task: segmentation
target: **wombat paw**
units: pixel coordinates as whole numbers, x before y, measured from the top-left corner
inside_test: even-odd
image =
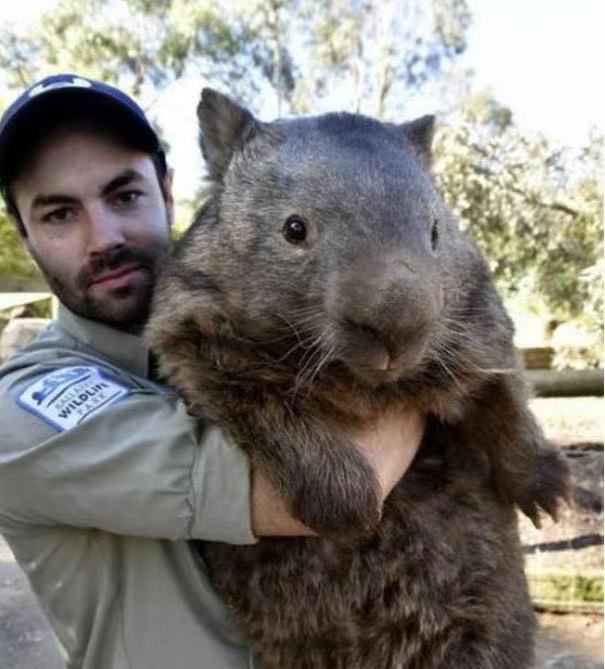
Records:
[[[375,490],[368,484],[358,486],[353,492],[348,485],[346,492],[342,490],[328,490],[315,486],[310,486],[299,491],[293,503],[293,512],[302,522],[322,536],[328,537],[336,541],[350,542],[370,535],[378,523],[381,515],[379,502]]]
[[[534,471],[528,483],[523,489],[516,491],[515,500],[521,509],[532,521],[537,528],[541,528],[541,511],[546,512],[556,523],[558,519],[558,510],[561,499],[570,504],[570,477],[568,465],[559,452],[553,449],[539,454],[536,461]]]

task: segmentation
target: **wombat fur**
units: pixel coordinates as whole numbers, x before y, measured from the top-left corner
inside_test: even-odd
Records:
[[[513,331],[477,246],[461,232],[429,177],[433,117],[396,125],[344,113],[264,123],[225,96],[205,88],[198,110],[202,148],[210,175],[211,195],[160,274],[147,335],[167,379],[179,389],[192,413],[227,427],[284,497],[292,513],[321,536],[262,540],[252,547],[197,542],[217,591],[228,605],[252,649],[273,669],[522,669],[531,665],[534,618],[526,589],[514,506],[518,506],[538,524],[541,510],[554,516],[559,498],[566,495],[567,469],[556,451],[547,444],[529,409],[512,342]],[[427,431],[415,461],[380,509],[375,476],[352,444],[351,435],[362,426],[369,430],[379,414],[414,407],[427,414]]]

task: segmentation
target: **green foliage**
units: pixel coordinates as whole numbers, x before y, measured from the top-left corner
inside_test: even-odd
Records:
[[[562,320],[584,314],[590,303],[596,312],[595,297],[601,279],[596,272],[585,273],[596,266],[603,253],[603,212],[600,194],[600,173],[602,142],[597,136],[578,157],[551,146],[543,137],[524,137],[513,123],[510,112],[486,97],[472,100],[449,120],[449,125],[441,134],[438,142],[436,171],[437,181],[449,205],[460,218],[463,225],[484,250],[501,290],[511,296],[524,290],[538,293],[553,316]]]
[[[531,304],[537,313],[549,314],[549,319],[558,322],[574,320],[593,342],[581,351],[581,361],[576,351],[568,351],[556,359],[559,366],[599,366],[602,362],[603,321],[603,208],[601,181],[603,138],[594,136],[588,146],[576,153],[553,146],[543,137],[523,136],[514,124],[511,112],[483,93],[468,99],[451,117],[438,138],[436,149],[436,180],[449,205],[461,220],[462,227],[479,243],[488,260],[502,294]]]
[[[9,279],[14,280],[15,276],[25,279],[33,279],[39,276],[37,268],[25,250],[17,234],[14,226],[5,214],[0,213],[0,283]]]
[[[430,81],[444,75],[454,59],[466,49],[466,33],[470,20],[470,14],[465,0],[442,0],[397,2],[393,0],[366,0],[362,3],[351,0],[324,0],[305,4],[301,14],[308,26],[305,43],[311,57],[301,60],[301,77],[310,100],[298,98],[296,108],[305,111],[320,100],[334,95],[335,90],[347,103],[347,108],[380,118],[395,118],[401,114],[402,106],[412,93],[422,88]]]
[[[247,76],[239,55],[246,52],[249,41],[248,31],[241,22],[230,22],[219,2],[212,0],[178,0],[155,2],[136,0],[60,0],[24,35],[17,36],[7,27],[0,33],[0,66],[9,77],[9,84],[16,88],[22,88],[34,80],[58,71],[72,71],[118,85],[137,95],[147,90],[161,87],[181,76],[190,62],[194,63],[202,76],[223,80],[227,86]]]
[[[565,608],[571,610],[575,608],[581,608],[593,605],[596,610],[602,610],[604,593],[603,588],[603,571],[586,571],[586,573],[570,573],[565,571],[545,570],[537,570],[533,569],[526,574],[530,596],[535,605],[547,608]]]
[[[364,99],[373,101],[366,112],[382,116],[393,93],[393,83],[414,89],[440,74],[465,48],[469,14],[465,0],[407,0],[403,3],[392,0],[319,0],[311,4],[296,0],[237,0],[229,4],[214,0],[60,0],[25,34],[16,35],[8,26],[0,32],[0,66],[14,89],[55,71],[74,71],[119,85],[137,95],[162,87],[189,72],[222,86],[247,103],[268,87],[277,93],[280,113],[282,101],[291,110],[299,111],[338,88],[351,101],[350,108],[360,108]]]

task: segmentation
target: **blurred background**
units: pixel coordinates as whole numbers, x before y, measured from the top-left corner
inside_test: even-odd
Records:
[[[603,132],[605,89],[602,84],[602,32],[605,21],[605,3],[594,0],[326,0],[33,0],[0,4],[0,113],[27,85],[52,72],[75,72],[117,85],[136,97],[163,136],[174,171],[179,235],[188,226],[204,196],[204,170],[197,142],[196,107],[202,87],[209,85],[233,96],[263,119],[344,109],[399,123],[429,112],[438,116],[434,171],[440,190],[466,230],[482,247],[516,326],[516,340],[538,398],[531,404],[551,438],[565,450],[574,471],[573,503],[559,524],[538,533],[521,520],[530,585],[542,623],[537,667],[587,669],[602,665],[603,551]],[[52,308],[44,282],[24,253],[9,221],[0,211],[0,330],[0,360],[20,345],[45,322]],[[0,668],[5,669],[46,669],[57,666],[49,634],[6,547],[0,546]]]
[[[203,169],[197,144],[196,106],[202,86],[209,85],[232,95],[266,120],[285,115],[340,110],[359,112],[391,121],[407,120],[424,113],[437,113],[440,123],[435,174],[444,196],[465,227],[482,246],[517,325],[518,344],[524,347],[556,346],[555,367],[597,367],[602,352],[603,250],[602,155],[605,88],[600,84],[600,31],[605,23],[605,5],[597,0],[516,0],[484,2],[477,0],[248,0],[30,0],[26,3],[2,3],[0,10],[0,111],[29,83],[56,71],[73,71],[121,86],[139,100],[164,137],[175,174],[179,229],[187,227],[203,194]],[[4,218],[0,220],[0,286],[39,287],[39,279]]]

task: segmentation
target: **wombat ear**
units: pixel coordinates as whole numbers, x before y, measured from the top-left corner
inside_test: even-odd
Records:
[[[220,177],[224,174],[235,151],[251,138],[256,126],[256,121],[251,113],[226,96],[210,88],[203,88],[197,110],[200,130],[200,143],[203,156],[207,163],[212,178]]]
[[[435,130],[435,116],[431,115],[426,115],[410,122],[404,123],[398,126],[400,131],[416,153],[423,163],[425,167],[429,168],[432,161],[432,146]]]

